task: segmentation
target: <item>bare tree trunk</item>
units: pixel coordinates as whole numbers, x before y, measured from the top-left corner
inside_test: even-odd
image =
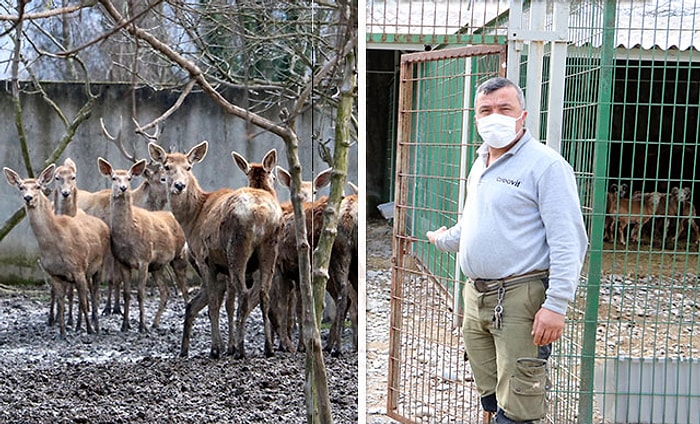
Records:
[[[332,248],[337,233],[338,213],[343,196],[343,188],[347,179],[348,153],[351,144],[350,130],[356,87],[355,72],[354,49],[350,49],[345,58],[345,78],[341,90],[341,97],[337,109],[331,190],[329,195],[327,208],[324,212],[323,228],[317,245],[313,253],[313,265],[312,288],[314,304],[310,311],[305,307],[305,314],[313,314],[313,328],[317,333],[320,326],[323,310],[323,305],[328,277],[328,270]],[[307,420],[314,423],[332,423],[332,418],[327,389],[327,381],[324,364],[320,336],[313,338],[313,346],[307,345],[307,383],[316,393],[318,412],[317,420]],[[307,323],[309,315],[305,315],[305,326]]]
[[[43,161],[41,169],[56,161],[62,154],[75,135],[79,126],[89,118],[97,97],[90,92],[90,85],[86,81],[86,92],[88,99],[78,112],[72,121],[68,121],[59,106],[51,100],[43,89],[39,81],[34,80],[34,85],[40,92],[44,100],[61,119],[66,127],[66,132],[58,143],[51,155]],[[20,48],[23,39],[22,32],[22,20],[16,25],[15,49],[12,61],[12,98],[15,111],[15,123],[25,168],[29,176],[34,177],[33,168],[29,153],[29,148],[26,137],[21,99],[21,91],[19,85],[19,64],[21,59]],[[21,205],[3,225],[0,229],[0,242],[4,239],[10,231],[22,221],[26,215],[25,208]]]

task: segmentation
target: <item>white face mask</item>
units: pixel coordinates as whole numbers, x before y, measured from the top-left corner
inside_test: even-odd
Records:
[[[477,120],[477,129],[480,136],[487,145],[493,148],[503,148],[512,143],[516,136],[516,123],[523,115],[523,111],[517,118],[515,118],[497,113],[493,113]]]

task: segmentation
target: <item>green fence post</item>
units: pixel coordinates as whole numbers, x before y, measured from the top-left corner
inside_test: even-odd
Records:
[[[596,338],[600,295],[599,297],[603,243],[603,228],[605,219],[606,187],[606,177],[608,170],[608,158],[613,88],[613,78],[615,54],[616,0],[605,0],[603,26],[603,41],[601,53],[599,84],[599,95],[596,121],[597,125],[594,156],[595,196],[590,242],[589,268],[581,359],[581,379],[579,411],[579,423],[593,423],[593,408],[594,372],[596,348]]]

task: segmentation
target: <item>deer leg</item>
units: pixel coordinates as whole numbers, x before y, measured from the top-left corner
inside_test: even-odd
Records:
[[[275,264],[277,255],[276,245],[267,251],[258,253],[261,285],[260,296],[260,303],[263,319],[265,334],[265,346],[264,350],[266,358],[274,356],[274,346],[272,334],[272,327],[269,319],[270,301],[270,292],[273,281]]]
[[[156,329],[159,328],[161,316],[166,307],[169,294],[169,289],[165,282],[163,278],[163,274],[162,270],[158,270],[153,272],[153,276],[157,286],[159,290],[160,299],[159,303],[159,307],[153,322],[152,328]]]
[[[358,264],[356,251],[350,264],[349,271],[349,283],[346,287],[347,291],[348,306],[348,310],[350,317],[353,336],[353,349],[356,354],[358,351],[358,314],[359,310],[358,301]]]
[[[112,313],[112,304],[113,288],[114,290],[113,284],[114,284],[112,279],[109,279],[107,283],[107,294],[106,303],[104,308],[102,312],[103,315],[108,315]],[[118,296],[117,298],[117,304],[118,302]]]
[[[351,257],[342,253],[331,259],[329,276],[336,288],[336,293],[334,297],[336,304],[336,313],[330,329],[328,339],[325,350],[331,352],[335,356],[342,354],[342,335],[344,327],[346,312],[348,308],[347,291],[346,286],[348,285],[347,281]]]
[[[92,323],[95,328],[96,333],[99,333],[99,318],[98,314],[99,304],[99,288],[101,273],[97,272],[88,281],[91,297],[91,315]]]
[[[112,308],[111,313],[116,314],[122,314],[122,310],[120,304],[120,290],[124,281],[123,276],[121,272],[118,267],[116,260],[112,259],[112,263],[111,268],[109,272],[111,277],[114,302]]]
[[[622,245],[626,245],[626,234],[627,223],[623,221],[619,222],[618,223],[618,236],[619,240]]]
[[[295,297],[294,301],[295,315],[297,321],[298,327],[298,333],[299,331],[297,346],[297,351],[304,352],[306,348],[303,330],[304,330],[304,317],[302,301],[300,292],[301,290],[299,281],[297,281],[295,285]]]
[[[229,292],[229,296],[238,295],[238,308],[236,311],[236,334],[235,338],[229,338],[229,353],[233,354],[234,358],[239,359],[245,357],[245,346],[246,324],[249,314],[256,305],[254,298],[255,287],[247,288],[246,279],[245,265],[237,268],[238,272],[234,274],[230,282]],[[235,345],[235,349],[231,348]]]
[[[353,348],[355,353],[359,352],[358,351],[358,313],[359,309],[358,304],[358,292],[357,283],[353,287],[350,283],[347,287],[349,292],[348,301],[349,299],[349,312],[350,316],[353,335]]]
[[[202,285],[201,289],[193,299],[189,302],[187,304],[185,312],[185,317],[183,329],[183,335],[180,354],[181,357],[187,357],[188,355],[192,328],[197,314],[207,305],[208,301],[207,285]]]
[[[219,282],[217,278],[210,279],[210,284],[208,288],[208,311],[211,327],[211,335],[212,339],[210,351],[210,358],[219,358],[223,348],[223,343],[220,331],[220,310],[221,304],[225,295],[226,287],[225,283]]]
[[[64,312],[65,314],[65,283],[62,281],[52,276],[51,279],[53,291],[55,292],[56,300],[56,320],[58,321],[59,331],[59,336],[62,340],[66,338],[65,319]]]
[[[293,284],[284,278],[280,273],[276,272],[273,278],[272,283],[273,287],[269,288],[271,293],[274,291],[275,295],[274,299],[270,298],[269,316],[271,320],[271,324],[276,324],[276,331],[279,337],[280,350],[285,350],[292,353],[296,353],[296,348],[291,339],[292,331],[294,320],[294,306],[293,301],[294,291]]]
[[[67,284],[66,289],[66,293],[68,304],[68,317],[67,326],[73,326],[74,322],[73,316],[73,312],[74,288],[72,284]],[[81,325],[81,316],[79,310],[77,318],[76,330],[80,329]]]
[[[127,331],[130,329],[129,314],[129,310],[131,291],[131,269],[123,265],[120,265],[120,269],[121,279],[123,283],[123,301],[124,305],[123,314],[123,319],[121,331]]]
[[[93,334],[93,329],[89,319],[88,312],[88,303],[87,299],[88,285],[87,281],[84,275],[77,275],[75,283],[77,287],[79,306],[79,314],[83,315],[85,319],[86,329],[88,334]]]
[[[227,355],[233,356],[240,359],[243,356],[238,356],[237,351],[236,337],[237,335],[238,322],[236,319],[237,308],[236,307],[236,301],[239,300],[238,308],[238,312],[240,312],[240,300],[243,295],[239,287],[234,287],[230,285],[226,294],[226,308],[229,332],[228,336]],[[229,276],[227,284],[234,278],[233,276]]]
[[[145,298],[146,284],[148,280],[148,264],[144,263],[139,266],[137,284],[138,282],[137,291],[137,296],[139,307],[139,332],[143,333],[147,333],[147,327],[145,321]]]
[[[695,242],[696,244],[700,243],[700,230],[699,226],[695,223],[692,217],[689,220],[691,227],[695,235]]]
[[[251,302],[250,290],[244,289],[238,293],[238,308],[236,312],[236,325],[235,329],[236,333],[235,339],[230,339],[231,345],[235,345],[235,349],[228,349],[233,355],[235,359],[245,358],[245,347],[246,321],[252,309]]]
[[[48,326],[50,327],[54,325],[56,316],[55,313],[55,309],[57,300],[56,297],[57,297],[56,290],[53,286],[53,284],[52,283],[50,290],[50,308],[48,322]]]
[[[186,258],[182,257],[178,257],[170,263],[173,271],[175,280],[185,302],[185,303],[189,303],[189,293],[187,287],[187,279],[186,275],[187,269],[189,263]]]

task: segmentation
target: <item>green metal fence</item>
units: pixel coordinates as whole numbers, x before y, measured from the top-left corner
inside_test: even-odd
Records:
[[[529,98],[536,93],[542,98],[538,111],[530,110],[530,118],[538,118],[539,138],[546,141],[549,121],[561,115],[561,152],[574,167],[591,244],[575,301],[570,309],[564,337],[556,343],[550,373],[553,384],[547,423],[696,423],[700,414],[700,352],[697,340],[699,311],[698,280],[700,178],[698,174],[700,118],[700,4],[696,1],[570,1],[562,110],[547,102],[557,85],[548,65],[558,60],[547,48],[542,58],[533,55],[526,42],[518,64],[518,80]],[[453,256],[434,252],[423,237],[426,230],[456,222],[464,195],[463,185],[477,142],[471,127],[470,92],[486,74],[500,71],[473,58],[452,59],[435,53],[432,61],[423,56],[403,66],[400,98],[396,182],[396,201],[389,394],[389,414],[403,422],[478,422],[478,404],[467,365],[460,360],[458,289],[461,279]],[[528,87],[532,70],[531,60],[541,60],[542,84]]]

